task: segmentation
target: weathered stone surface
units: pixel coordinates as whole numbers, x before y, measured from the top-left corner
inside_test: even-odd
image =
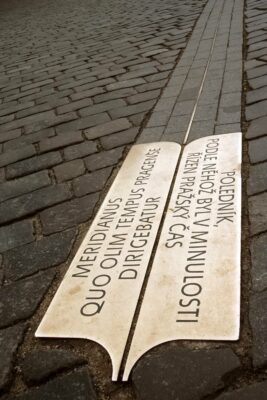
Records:
[[[0,202],[8,199],[14,197],[36,190],[49,185],[51,181],[47,171],[42,171],[35,174],[21,178],[17,180],[6,182],[0,185]]]
[[[79,197],[83,196],[89,193],[93,193],[101,190],[104,186],[112,171],[112,167],[107,167],[109,168],[104,168],[95,172],[90,173],[82,176],[73,180],[73,187],[75,195]]]
[[[86,130],[84,132],[87,139],[93,139],[97,138],[117,132],[127,129],[131,127],[131,123],[125,118],[120,118],[113,121],[111,121]]]
[[[266,115],[267,101],[267,100],[263,100],[252,105],[246,107],[246,117],[248,121],[254,119],[265,116]]]
[[[216,400],[262,400],[266,397],[267,389],[267,380],[264,380],[266,381],[245,386],[241,389],[226,393],[222,394],[218,397],[217,396]]]
[[[62,158],[60,152],[53,152],[45,154],[25,160],[10,165],[5,169],[7,170],[6,174],[8,179],[10,179],[24,175],[56,165],[62,162]]]
[[[249,142],[249,155],[251,163],[255,163],[259,162],[264,161],[266,160],[267,148],[267,136],[260,138]]]
[[[173,348],[145,356],[139,361],[132,374],[132,379],[135,387],[138,400],[160,400],[164,399],[173,400],[198,400],[206,396],[215,392],[219,389],[224,387],[224,379],[226,374],[233,373],[240,365],[239,360],[230,349],[206,350],[202,350],[194,351],[186,349],[177,349]]]
[[[29,318],[35,311],[49,287],[55,275],[54,269],[37,274],[32,277],[4,286],[0,288],[0,329],[22,320]]]
[[[0,333],[0,394],[6,387],[10,383],[12,376],[12,372],[14,359],[16,354],[16,351],[23,338],[23,334],[26,327],[23,325],[17,325],[1,330]]]
[[[12,395],[6,400],[75,400],[96,400],[97,398],[94,390],[92,381],[88,372],[85,368],[78,371],[56,378],[41,386],[24,393],[22,393],[16,396]]]
[[[67,258],[71,249],[72,244],[75,237],[75,229],[67,231],[45,237],[38,241],[18,248],[14,250],[7,251],[4,255],[4,275],[7,280],[17,280],[28,276],[40,271],[60,264],[66,261]]]
[[[43,233],[48,234],[55,232],[59,232],[63,230],[89,220],[92,215],[93,210],[99,197],[99,193],[96,193],[69,201],[54,207],[48,209],[41,212],[41,220],[43,227]]]
[[[249,104],[263,100],[267,99],[267,87],[264,87],[250,91],[247,93],[246,100],[247,104]]]
[[[86,166],[89,171],[93,171],[110,166],[112,166],[116,164],[120,159],[121,158],[123,153],[124,147],[120,147],[111,150],[95,154],[85,158],[85,162]]]
[[[79,159],[76,159],[59,165],[54,168],[55,175],[57,179],[58,182],[63,182],[77,177],[81,175],[85,172],[85,166],[83,160]]]
[[[248,195],[252,195],[266,190],[267,188],[267,162],[265,163],[258,164],[256,165],[252,165],[250,168],[249,177],[247,185],[247,189]]]
[[[112,149],[112,148],[128,144],[133,143],[137,135],[139,130],[136,126],[125,131],[120,132],[115,134],[104,137],[100,139],[102,145],[104,149]]]
[[[254,367],[259,368],[265,366],[267,363],[267,338],[266,334],[267,330],[267,291],[263,291],[265,292],[255,294],[251,297],[250,302],[250,307],[249,316],[250,322],[252,329],[253,340],[252,349],[252,353],[253,363]]]
[[[267,232],[261,235],[252,239],[251,246],[250,245],[252,260],[252,282],[254,291],[264,291],[267,287]]]
[[[250,139],[262,136],[267,134],[267,117],[263,117],[254,120],[250,122],[249,128],[248,128],[246,136],[247,139]]]
[[[15,223],[11,225],[0,227],[0,253],[5,251],[34,241],[33,227],[31,221],[25,220],[27,221],[22,221]]]
[[[262,232],[266,230],[267,218],[267,193],[263,193],[256,196],[251,197],[249,200],[249,213],[251,233],[256,234]]]
[[[72,196],[67,184],[59,184],[61,185],[51,186],[44,188],[40,189],[28,194],[25,194],[21,196],[2,203],[0,206],[0,223],[8,222],[21,217],[32,213],[47,207],[61,202],[68,199]]]
[[[72,160],[77,158],[81,158],[89,155],[93,153],[97,152],[97,146],[96,142],[90,141],[86,141],[82,143],[72,146],[67,147],[64,151],[65,159],[68,160]]]
[[[27,353],[21,365],[22,372],[24,380],[28,383],[38,383],[44,380],[53,374],[66,369],[79,365],[86,363],[85,358],[72,352],[64,350],[56,349],[47,349],[45,350],[34,350]]]
[[[36,151],[33,145],[27,145],[29,146],[25,146],[18,150],[18,149],[7,152],[0,155],[0,167],[6,166],[6,165],[17,162],[17,161],[25,159],[31,157],[35,155]]]
[[[41,152],[45,152],[59,148],[75,143],[83,142],[83,138],[80,132],[67,132],[64,134],[59,135],[51,138],[44,139],[44,140],[40,142],[39,147],[40,145],[40,150]]]

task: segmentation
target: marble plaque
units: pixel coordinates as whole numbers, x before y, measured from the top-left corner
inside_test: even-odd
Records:
[[[239,336],[240,302],[240,253],[241,229],[241,132],[223,135],[205,137],[188,144],[184,150],[153,264],[128,356],[123,378],[126,381],[133,366],[140,357],[151,348],[167,341],[183,339],[202,340],[237,340]]]
[[[180,152],[180,146],[175,143],[167,143],[162,142],[134,146],[129,153],[78,251],[67,272],[36,333],[37,337],[81,338],[93,340],[102,345],[108,352],[112,361],[113,370],[112,379],[117,380],[120,366],[135,311],[155,240],[161,220]]]

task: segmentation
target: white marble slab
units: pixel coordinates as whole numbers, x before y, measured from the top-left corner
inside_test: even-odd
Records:
[[[112,361],[113,370],[112,379],[117,380],[120,366],[128,336],[151,254],[162,216],[180,152],[180,146],[175,143],[162,143],[157,143],[137,145],[131,149],[88,232],[61,284],[36,333],[36,337],[84,338],[99,342],[108,352]]]
[[[185,147],[151,272],[127,360],[123,379],[127,380],[132,367],[141,356],[152,347],[171,340],[187,339],[206,340],[237,340],[239,336],[240,302],[240,258],[241,222],[241,132],[223,135],[206,137],[190,143]]]

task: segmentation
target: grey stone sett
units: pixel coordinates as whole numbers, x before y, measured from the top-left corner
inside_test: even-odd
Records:
[[[129,128],[132,126],[128,119],[124,118],[120,118],[113,121],[108,122],[104,124],[99,125],[95,127],[88,129],[85,130],[84,133],[88,140],[89,139],[94,139],[107,135],[121,131]]]
[[[252,165],[250,168],[249,178],[247,182],[247,189],[248,195],[251,195],[259,193],[264,191],[267,190],[267,162],[259,164],[255,165]],[[267,160],[267,155],[266,158]]]
[[[99,198],[99,193],[94,193],[86,196],[74,199],[52,207],[48,208],[40,213],[41,222],[44,234],[49,235],[55,232],[60,232],[63,230],[74,227],[89,220],[91,217],[95,206]]]
[[[128,104],[125,101],[121,99],[116,99],[118,100],[112,100],[87,107],[79,109],[78,114],[82,117],[100,113],[104,111],[108,111],[116,109],[122,108]]]
[[[7,179],[12,179],[16,177],[22,176],[40,170],[45,169],[58,164],[62,163],[62,155],[58,152],[52,152],[38,156],[9,165],[6,169],[6,173]]]
[[[29,384],[40,383],[49,377],[54,374],[86,363],[85,358],[70,351],[58,349],[49,349],[49,351],[45,350],[33,350],[27,353],[22,362],[21,367],[24,381]]]
[[[54,150],[68,145],[81,142],[84,140],[81,133],[79,132],[67,132],[63,135],[54,136],[53,138],[49,138],[42,140],[39,144],[39,148],[41,153],[51,151],[49,150]]]
[[[265,192],[257,195],[249,198],[249,208],[250,228],[251,234],[254,235],[265,231],[266,230],[267,218],[267,193]]]
[[[124,145],[129,144],[134,142],[138,134],[139,130],[137,127],[133,127],[133,128],[110,135],[103,137],[100,140],[101,144],[104,149],[107,150],[118,147]]]
[[[265,379],[264,381],[257,383],[256,383],[249,385],[245,385],[244,387],[240,389],[236,389],[232,391],[221,394],[217,399],[218,400],[262,400],[266,394],[267,386],[267,382]]]
[[[55,272],[52,268],[51,270],[36,274],[36,275],[4,286],[0,288],[0,327],[3,328],[20,321],[25,320],[32,316],[38,306],[53,280]]]
[[[5,182],[0,185],[0,202],[19,196],[23,194],[28,193],[46,186],[50,185],[51,181],[47,171],[42,171],[16,180],[10,181]]]
[[[31,193],[25,194],[21,196],[2,203],[0,205],[0,223],[4,223],[26,216],[49,206],[59,203],[72,197],[69,187],[65,184],[54,186],[50,186],[45,188],[39,189]]]
[[[32,145],[28,145],[16,150],[12,150],[7,152],[0,155],[0,167],[6,166],[8,165],[27,158],[31,157],[35,155],[36,151],[35,147]]]
[[[267,134],[267,116],[266,116],[251,121],[249,126],[247,130],[246,137],[247,139],[251,139],[256,138],[263,136]],[[259,143],[257,142],[256,142],[254,143]]]
[[[84,157],[94,153],[98,151],[97,144],[96,142],[92,141],[87,141],[71,146],[66,147],[64,150],[64,154],[65,160],[69,161],[75,159]]]
[[[264,100],[252,105],[250,105],[246,107],[246,119],[249,121],[255,119],[266,116],[267,102],[267,100]]]
[[[73,180],[73,189],[76,196],[79,197],[83,196],[89,193],[93,193],[101,190],[104,186],[112,171],[112,167],[107,167],[109,168],[104,168],[99,170],[96,172],[89,173],[82,176]]]
[[[111,110],[109,113],[113,119],[119,118],[127,116],[132,115],[145,111],[149,111],[154,105],[156,101],[154,100],[149,100],[151,101],[146,101],[141,103],[122,107]]]
[[[32,144],[37,143],[41,140],[50,137],[54,136],[55,134],[54,128],[49,128],[41,130],[41,131],[26,135],[23,135],[16,138],[5,143],[4,144],[4,151],[8,151],[20,148],[21,146],[25,146],[29,144]]]
[[[246,99],[246,103],[249,104],[263,100],[267,99],[267,86],[265,86],[263,87],[258,89],[252,90],[247,93]]]
[[[266,160],[267,138],[267,136],[265,136],[254,140],[251,140],[249,143],[249,154],[250,160],[252,164],[254,163],[261,162]]]
[[[267,342],[266,338],[267,320],[267,291],[263,291],[265,292],[255,294],[251,296],[250,303],[249,317],[252,328],[253,339],[252,352],[253,364],[254,368],[260,368],[267,365]],[[254,398],[250,399],[254,400]]]
[[[116,148],[111,150],[95,154],[88,157],[84,159],[88,171],[93,171],[110,166],[116,165],[122,156],[123,151],[125,147],[119,147],[121,148]]]
[[[81,159],[77,159],[75,160],[66,162],[54,167],[54,171],[56,178],[58,182],[63,182],[69,180],[70,180],[84,174],[85,170],[85,166],[83,161]]]
[[[4,253],[3,270],[4,268],[4,276],[7,281],[16,281],[41,271],[61,264],[67,260],[75,238],[75,229],[71,229],[71,230],[41,238],[41,239],[35,242],[18,247],[16,249],[10,250]]]
[[[62,124],[56,127],[56,132],[59,134],[66,134],[67,132],[71,132],[84,129],[87,128],[110,121],[110,119],[109,115],[105,112],[106,113],[101,113],[96,115],[92,115],[87,117],[76,119],[78,120],[67,123]]]
[[[33,227],[32,222],[28,220],[24,220],[7,226],[0,227],[0,252],[4,252],[8,250],[31,242],[35,239],[33,231]]]

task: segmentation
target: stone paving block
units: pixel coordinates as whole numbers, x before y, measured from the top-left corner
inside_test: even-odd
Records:
[[[97,398],[93,386],[92,381],[87,369],[82,369],[66,375],[56,377],[48,382],[36,388],[31,389],[30,391],[13,396],[8,397],[7,400],[75,400],[96,400]]]
[[[266,116],[267,102],[267,100],[264,100],[248,106],[246,106],[246,119],[249,121],[257,118]]]
[[[103,188],[112,171],[112,168],[108,167],[109,168],[104,168],[97,171],[98,172],[93,172],[80,177],[73,180],[73,189],[76,196],[80,197],[86,195],[84,194],[93,193],[99,191]]]
[[[203,350],[193,351],[188,349],[170,348],[147,356],[143,356],[133,371],[132,378],[138,400],[160,400],[164,399],[173,400],[199,400],[208,395],[214,394],[225,386],[224,379],[226,374],[233,374],[240,366],[240,362],[231,349]]]
[[[249,84],[251,88],[251,89],[255,89],[260,88],[266,86],[267,86],[267,75],[265,75],[260,77],[249,79]]]
[[[8,151],[20,148],[21,147],[30,144],[38,143],[41,140],[50,137],[54,136],[55,134],[54,128],[46,128],[48,129],[41,130],[41,131],[26,135],[23,135],[19,137],[4,143],[4,151]]]
[[[16,354],[18,348],[23,339],[24,331],[25,333],[26,325],[20,324],[4,329],[0,331],[0,394],[4,390],[11,381],[12,377],[12,372]]]
[[[112,83],[108,85],[107,85],[106,89],[109,91],[114,91],[120,89],[132,87],[143,84],[147,83],[146,82],[143,78],[136,78],[134,79],[122,80],[118,82]]]
[[[172,111],[173,108],[176,102],[177,98],[175,97],[170,97],[168,98],[160,98],[157,103],[154,109],[154,112],[165,111]]]
[[[158,127],[148,128],[143,129],[139,137],[138,138],[136,143],[140,144],[143,143],[147,143],[160,141],[164,131],[165,127],[166,126],[162,127]]]
[[[90,116],[78,119],[77,120],[62,124],[56,127],[56,132],[59,134],[63,134],[92,127],[97,125],[100,124],[110,121],[110,116],[106,113],[101,113],[99,114]]]
[[[42,300],[54,277],[55,272],[52,268],[48,271],[42,272],[31,277],[0,287],[0,327],[4,328],[19,321],[27,319],[31,317]]]
[[[88,155],[92,154],[98,151],[97,147],[97,143],[93,141],[86,141],[84,142],[76,145],[70,146],[64,149],[64,156],[66,160],[72,160],[78,158],[84,157]]]
[[[54,167],[54,171],[56,178],[58,182],[63,182],[77,177],[84,174],[85,170],[85,166],[83,160],[79,159],[74,160],[66,162]]]
[[[28,215],[47,207],[64,201],[68,199],[72,196],[69,187],[65,184],[61,184],[59,185],[46,187],[35,191],[7,201],[0,204],[0,223],[5,223]]]
[[[259,193],[267,190],[267,161],[266,163],[256,164],[258,165],[253,165],[250,167],[249,178],[247,182],[247,191],[248,195],[251,195]]]
[[[141,84],[135,87],[136,90],[141,93],[144,92],[162,88],[166,85],[167,81],[167,79],[162,79],[164,80],[161,80],[150,83]]]
[[[172,115],[175,116],[185,115],[192,114],[195,104],[195,100],[189,100],[185,101],[178,101],[175,106],[172,112]]]
[[[113,109],[109,112],[112,118],[112,119],[119,118],[136,114],[145,111],[149,111],[155,105],[156,101],[157,100],[149,100],[151,101],[146,101],[141,103],[135,104]]]
[[[215,120],[217,112],[218,105],[215,102],[214,104],[202,105],[198,105],[194,116],[194,122],[200,121]]]
[[[267,365],[267,340],[266,336],[267,324],[267,293],[265,290],[264,292],[255,294],[251,296],[250,303],[249,317],[252,330],[253,339],[252,352],[253,366],[256,368],[260,368]]]
[[[35,147],[32,145],[28,145],[18,149],[9,151],[0,155],[0,167],[6,166],[8,165],[27,158],[31,157],[35,155],[36,151]]]
[[[249,126],[247,130],[246,137],[248,139],[255,138],[266,135],[267,133],[267,117],[263,117],[251,121]]]
[[[264,86],[264,87],[257,89],[249,91],[246,96],[246,103],[249,104],[257,102],[263,100],[267,99],[267,86]]]
[[[241,96],[239,92],[235,93],[225,93],[221,96],[218,116],[217,121],[218,124],[240,123],[241,117]]]
[[[4,255],[3,267],[5,279],[9,281],[15,281],[34,274],[37,272],[62,264],[67,260],[75,237],[75,230],[71,228],[71,230],[58,233],[42,238],[36,242],[7,251]]]
[[[93,104],[92,100],[89,98],[84,98],[84,99],[77,101],[75,101],[63,106],[57,107],[57,113],[59,114],[66,113],[71,111],[78,110],[81,108],[85,107],[90,106]]]
[[[250,79],[262,76],[267,75],[267,65],[263,65],[252,69],[250,69],[247,71],[247,75],[248,79]]]
[[[166,133],[173,133],[177,132],[186,131],[188,127],[190,120],[191,115],[185,115],[183,116],[171,116],[171,117],[165,130]]]
[[[254,235],[265,231],[266,230],[267,218],[267,192],[260,194],[249,198],[249,210],[250,228],[251,234]]]
[[[126,118],[120,118],[113,121],[108,122],[86,130],[85,129],[84,133],[88,140],[93,139],[94,139],[107,135],[121,131],[129,128],[132,126],[128,119]]]
[[[41,212],[40,216],[44,234],[49,235],[55,232],[61,232],[62,230],[70,228],[84,222],[88,221],[91,217],[95,206],[97,202],[99,197],[99,193],[93,193],[83,197],[69,201],[53,207],[47,209]]]
[[[134,127],[127,130],[116,133],[115,134],[106,136],[101,138],[100,141],[104,149],[107,150],[124,145],[129,144],[134,142],[138,134],[139,130],[138,128]]]
[[[215,121],[214,120],[200,121],[194,121],[194,119],[190,130],[189,139],[188,141],[190,142],[199,138],[206,136],[212,135],[214,130]]]
[[[4,252],[10,249],[32,242],[36,238],[34,238],[32,222],[28,220],[24,220],[7,226],[0,227],[0,252]]]
[[[134,88],[130,87],[129,88],[125,88],[107,92],[98,95],[93,98],[94,102],[96,104],[112,100],[119,99],[134,95],[136,94],[136,90]]]
[[[6,169],[6,173],[7,179],[11,179],[32,173],[33,172],[51,167],[58,164],[62,162],[62,158],[60,152],[51,152],[46,154],[45,154],[31,158],[9,165]]]
[[[261,400],[265,397],[267,389],[267,380],[264,381],[259,383],[255,383],[250,385],[245,385],[243,388],[239,389],[219,395],[219,397],[217,397],[217,400]]]
[[[43,171],[16,180],[10,181],[5,182],[0,185],[0,202],[4,201],[8,199],[16,197],[22,194],[28,193],[46,186],[50,185],[51,181],[47,171]]]
[[[5,141],[11,140],[17,138],[21,136],[21,128],[20,128],[18,129],[17,129],[2,133],[0,133],[0,143],[7,142]]]
[[[223,125],[217,125],[215,126],[215,130],[214,134],[224,134],[229,133],[240,132],[241,130],[241,125],[239,124],[225,124]]]
[[[84,140],[81,133],[79,132],[67,132],[64,134],[58,135],[51,138],[49,138],[42,140],[39,144],[40,151],[41,153],[46,152],[70,145],[71,144],[82,142]]]
[[[27,353],[22,362],[21,367],[24,381],[29,384],[39,383],[43,381],[53,374],[78,366],[87,363],[84,357],[74,353],[70,351],[58,349],[51,349],[47,350],[43,349],[38,350],[33,350]]]
[[[251,163],[255,163],[264,161],[266,160],[267,140],[267,136],[265,136],[254,140],[251,140],[249,143],[249,155]]]
[[[92,155],[84,159],[87,168],[89,171],[93,171],[110,166],[116,165],[122,156],[124,148],[125,147],[120,147],[108,151],[102,152]]]
[[[70,94],[70,97],[72,101],[74,101],[86,98],[90,98],[94,96],[98,97],[96,96],[103,93],[104,93],[104,89],[101,87],[94,87],[96,88],[89,89],[78,93],[74,93]]]
[[[137,94],[132,95],[134,96],[127,97],[127,102],[130,104],[134,104],[149,100],[158,98],[160,94],[160,90],[158,89],[159,90],[154,90],[141,93]]]
[[[118,100],[112,100],[101,103],[91,106],[79,109],[78,114],[83,117],[91,115],[98,114],[104,111],[111,111],[118,108],[121,108],[127,105],[125,101],[121,99],[116,99]]]
[[[266,272],[267,256],[267,234],[265,233],[252,239],[250,248],[251,252],[252,262],[252,289],[257,292],[265,290],[267,287],[267,276]]]
[[[164,111],[154,111],[150,117],[148,123],[147,122],[147,127],[155,127],[166,126],[169,120],[171,113],[171,111],[166,110]]]

